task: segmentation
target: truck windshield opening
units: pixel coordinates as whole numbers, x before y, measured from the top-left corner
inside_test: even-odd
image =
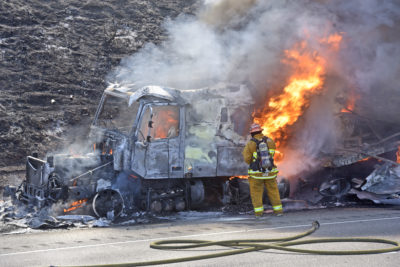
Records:
[[[127,134],[129,133],[133,125],[139,107],[139,103],[135,102],[129,107],[127,99],[112,96],[108,95],[105,100],[102,109],[96,122],[96,125],[104,128],[112,130],[116,130],[122,133]]]

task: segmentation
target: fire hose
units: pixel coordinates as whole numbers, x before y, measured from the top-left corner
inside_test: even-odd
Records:
[[[227,256],[268,249],[272,249],[300,253],[326,255],[349,255],[374,254],[392,252],[400,250],[400,243],[391,240],[375,238],[360,238],[356,237],[346,238],[323,238],[304,240],[296,240],[309,235],[316,231],[320,226],[319,221],[314,221],[311,228],[305,232],[294,236],[284,238],[264,239],[245,239],[216,241],[194,240],[163,240],[154,242],[150,244],[150,248],[165,250],[170,250],[196,248],[211,246],[220,246],[234,248],[228,251],[203,255],[177,258],[151,261],[113,264],[95,265],[86,265],[81,267],[97,266],[100,267],[112,267],[144,266],[153,265],[166,264],[206,259]],[[392,245],[391,247],[367,250],[318,250],[295,248],[290,247],[307,244],[326,243],[330,243],[334,242],[361,242],[387,244]],[[183,244],[190,244],[188,245],[181,245]]]

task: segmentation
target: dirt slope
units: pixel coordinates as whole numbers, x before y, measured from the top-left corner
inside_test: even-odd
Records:
[[[173,18],[182,13],[191,14],[195,11],[197,3],[193,0],[146,0],[109,0],[101,1],[79,0],[1,0],[0,6],[0,178],[24,168],[25,157],[35,151],[44,156],[46,152],[62,145],[70,135],[75,138],[83,134],[85,127],[78,128],[79,125],[87,125],[93,115],[98,101],[106,85],[106,76],[113,67],[117,66],[122,58],[135,52],[148,42],[158,43],[166,37],[161,24],[168,17]]]

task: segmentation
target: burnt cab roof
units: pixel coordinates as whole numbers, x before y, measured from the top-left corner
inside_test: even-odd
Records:
[[[204,100],[209,99],[222,98],[226,100],[228,104],[236,106],[250,105],[254,103],[254,102],[247,86],[242,84],[235,84],[221,83],[213,86],[197,89],[182,89],[182,90],[153,85],[149,85],[141,87],[138,87],[134,85],[126,85],[122,86],[117,84],[110,85],[105,91],[106,94],[112,95],[129,99],[129,105],[143,98],[154,98],[171,102],[175,102],[181,104],[186,104],[195,102],[200,99]]]

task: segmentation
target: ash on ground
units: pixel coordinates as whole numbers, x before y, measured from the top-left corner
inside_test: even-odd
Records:
[[[6,194],[0,202],[0,233],[17,233],[38,230],[76,228],[105,227],[156,223],[168,221],[191,221],[200,219],[205,220],[233,220],[247,219],[254,214],[250,199],[239,203],[222,205],[221,202],[206,206],[196,211],[166,212],[159,214],[143,211],[124,212],[115,218],[111,214],[106,218],[97,218],[90,207],[90,202],[76,210],[66,213],[62,211],[68,203],[58,203],[40,208],[36,206],[25,204]],[[312,209],[330,208],[339,206],[354,207],[378,207],[383,205],[400,206],[400,167],[387,163],[376,165],[372,172],[364,179],[354,178],[350,179],[338,178],[325,181],[317,187],[312,183],[301,181],[298,192],[290,198],[283,198],[282,202],[285,212]],[[268,203],[268,199],[264,197],[265,213],[272,213],[272,208]]]
[[[9,198],[4,198],[7,200],[0,200],[0,233],[13,233],[28,232],[32,230],[60,229],[73,228],[109,227],[115,225],[121,225],[147,223],[154,222],[157,220],[154,216],[145,212],[136,212],[129,215],[122,213],[118,219],[111,220],[115,218],[97,218],[91,215],[86,215],[77,213],[73,214],[63,214],[59,212],[60,207],[56,204],[41,208],[30,205],[26,205],[23,203],[17,203]]]
[[[0,200],[0,233],[21,233],[39,230],[76,228],[106,227],[157,223],[168,221],[190,221],[202,219],[203,220],[228,220],[233,217],[237,219],[247,219],[254,214],[253,208],[250,202],[240,204],[209,207],[198,211],[167,212],[160,214],[154,214],[150,212],[135,212],[131,214],[122,213],[118,218],[97,218],[91,215],[85,215],[77,213],[60,215],[61,214],[59,205],[48,206],[39,209],[38,207],[21,203],[16,203],[9,198],[5,200]],[[304,201],[284,199],[282,201],[286,211],[312,208]],[[266,213],[272,212],[272,208],[266,204]]]

